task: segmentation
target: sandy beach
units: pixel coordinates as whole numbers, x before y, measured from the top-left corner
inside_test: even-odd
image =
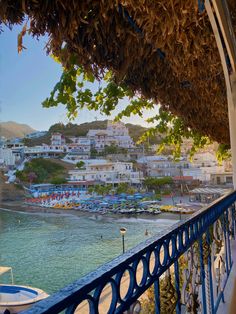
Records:
[[[77,209],[78,210],[72,209],[65,209],[45,207],[36,206],[28,205],[24,204],[23,202],[19,200],[15,201],[9,201],[11,200],[8,201],[0,202],[0,209],[3,209],[22,212],[37,213],[46,213],[61,214],[65,214],[74,215],[82,217],[89,217],[93,215],[112,218],[119,218],[124,217],[131,218],[154,219],[158,219],[158,218],[162,219],[179,220],[180,215],[179,214],[171,213],[164,212],[157,215],[147,214],[143,213],[135,214],[127,214],[129,215],[121,214],[117,214],[107,213],[102,215],[99,213],[94,213],[82,211]],[[182,219],[190,215],[183,215],[182,213]]]

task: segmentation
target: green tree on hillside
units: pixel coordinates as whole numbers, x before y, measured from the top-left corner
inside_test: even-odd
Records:
[[[113,145],[106,145],[103,151],[104,156],[105,155],[114,154],[127,154],[127,152],[128,152],[126,148],[120,147],[116,145],[112,144]]]
[[[56,177],[55,177],[50,180],[50,183],[53,184],[57,185],[64,184],[68,181],[63,177],[58,177],[60,176]]]
[[[80,161],[76,163],[76,168],[80,169],[84,168],[85,164],[85,162],[84,161]]]
[[[135,193],[135,189],[132,187],[131,187],[129,183],[121,183],[117,186],[116,191],[116,193],[119,194],[125,193],[129,194],[133,194]]]
[[[66,176],[65,169],[63,166],[56,163],[48,159],[39,158],[35,158],[25,164],[24,170],[16,172],[16,177],[20,180],[24,182],[27,182],[31,183],[33,182],[38,183],[49,182],[55,178],[58,177],[62,177],[62,178]]]

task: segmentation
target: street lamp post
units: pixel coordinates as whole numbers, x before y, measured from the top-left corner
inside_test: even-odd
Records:
[[[122,243],[123,255],[125,252],[125,244],[124,240],[125,234],[127,230],[127,229],[123,227],[121,228],[120,229],[120,233],[122,237]]]

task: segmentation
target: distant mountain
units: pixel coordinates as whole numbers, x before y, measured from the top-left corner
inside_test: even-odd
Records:
[[[29,126],[25,124],[21,124],[11,121],[7,121],[9,122],[0,122],[0,136],[3,136],[7,138],[8,139],[16,137],[22,138],[26,136],[25,135],[29,134],[35,131],[34,129]]]
[[[27,139],[26,145],[31,146],[39,145],[43,143],[48,144],[50,143],[51,134],[55,132],[59,132],[65,136],[67,141],[69,141],[67,137],[74,136],[86,136],[86,135],[90,129],[106,129],[107,125],[107,120],[102,120],[104,121],[99,120],[101,121],[95,121],[79,124],[74,124],[70,123],[66,124],[60,123],[55,124],[50,127],[48,132],[47,135],[41,137],[36,139]],[[143,133],[148,129],[139,125],[136,125],[128,123],[126,125],[129,130],[129,133],[133,140],[136,142]],[[155,144],[160,142],[160,136],[155,136],[157,137],[150,138],[150,144]]]

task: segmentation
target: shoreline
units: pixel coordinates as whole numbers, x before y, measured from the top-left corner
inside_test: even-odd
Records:
[[[41,214],[65,214],[77,216],[82,217],[88,217],[95,216],[103,218],[115,218],[119,219],[122,218],[151,219],[149,220],[164,219],[174,220],[178,221],[180,217],[180,213],[170,213],[164,212],[155,215],[142,213],[136,214],[117,214],[108,213],[104,214],[88,212],[72,209],[64,209],[47,207],[43,207],[30,205],[26,205],[21,201],[10,201],[6,201],[0,202],[0,209],[12,211],[17,212]],[[184,218],[189,216],[189,214],[182,215],[182,221]]]

